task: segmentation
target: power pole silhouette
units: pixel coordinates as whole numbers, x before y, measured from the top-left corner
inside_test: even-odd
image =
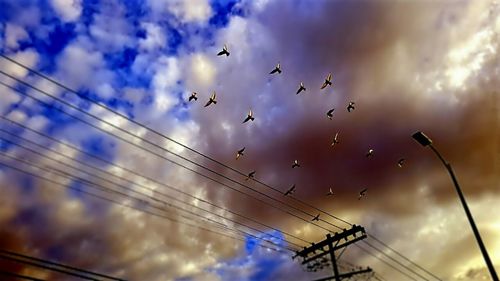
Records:
[[[302,264],[304,265],[314,262],[313,266],[308,266],[308,268],[314,271],[315,266],[323,266],[325,257],[329,255],[330,257],[334,275],[316,280],[314,281],[323,281],[332,280],[339,281],[345,278],[349,278],[356,275],[372,272],[371,268],[362,269],[341,274],[339,271],[335,254],[335,251],[346,247],[349,245],[361,240],[367,238],[365,229],[361,226],[353,225],[351,229],[345,229],[340,233],[335,233],[333,236],[329,234],[326,235],[326,239],[316,244],[312,242],[312,246],[306,247],[302,250],[297,252],[293,259],[298,257],[302,258]],[[321,262],[318,260],[323,259]]]

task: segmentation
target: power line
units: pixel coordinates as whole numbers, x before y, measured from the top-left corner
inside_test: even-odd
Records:
[[[0,259],[4,259],[12,261],[18,263],[30,265],[36,267],[42,268],[48,270],[76,277],[83,279],[95,281],[99,281],[100,280],[82,274],[73,272],[68,270],[57,268],[55,266],[45,265],[38,263],[21,259],[20,258],[12,257],[8,255],[5,255],[0,253]]]
[[[404,275],[410,279],[415,281],[419,281],[416,279],[412,276],[391,264],[379,257],[375,254],[371,253],[370,251],[363,247],[358,245],[358,248],[365,252],[374,257],[383,263],[395,270]]]
[[[97,184],[93,182],[73,175],[64,171],[54,168],[49,169],[33,164],[28,161],[11,156],[0,151],[0,155],[10,158],[27,165],[35,167],[42,170],[48,171],[53,170],[59,173],[64,175],[66,178],[75,180],[85,183],[89,186],[93,186],[102,191],[116,193],[121,195],[127,198],[131,198],[140,202],[145,200],[138,198],[136,198],[122,192],[111,189]],[[194,212],[166,202],[162,202],[166,205],[194,216],[202,218],[210,222],[218,225],[223,228],[236,231],[241,232],[245,235],[251,235],[257,238],[258,236],[253,235],[245,231],[238,229],[234,229],[222,223],[209,218],[204,217]],[[277,246],[282,246],[272,241],[268,240],[264,238],[258,238],[258,239]],[[145,201],[148,205],[155,209],[166,212],[166,210],[157,206],[154,206]],[[264,233],[265,235],[274,237],[278,239],[281,238],[270,234]],[[260,231],[255,229],[253,230],[259,233],[263,233]],[[286,248],[291,251],[296,249],[290,249]]]
[[[131,184],[136,185],[148,190],[169,198],[173,200],[182,202],[183,204],[187,204],[187,203],[177,198],[144,185],[114,174],[93,165],[90,165],[84,162],[70,157],[62,153],[48,147],[41,145],[18,135],[15,135],[5,130],[0,128],[0,132],[3,132],[13,137],[18,138],[26,142],[47,150],[51,151],[59,155],[83,165],[112,176]],[[143,178],[145,178],[163,186],[212,206],[231,213],[232,214],[273,230],[281,232],[286,235],[306,243],[310,243],[310,242],[294,235],[262,223],[256,220],[232,211],[226,208],[221,207],[207,200],[195,196],[181,190],[181,189],[150,179],[130,170],[133,173]],[[109,162],[101,157],[97,157],[80,149],[71,147],[74,149],[89,156],[93,157],[102,161]],[[24,128],[28,128],[2,116],[0,118],[4,119]],[[46,156],[30,149],[31,152],[46,157]],[[49,137],[46,135],[30,129],[30,130],[46,137]],[[123,168],[116,165],[109,161],[110,165],[121,168]],[[214,213],[204,209],[200,209],[206,212],[213,214]],[[65,145],[68,145],[55,139],[53,140]],[[25,147],[13,142],[11,143],[25,148]],[[302,245],[291,243],[299,247]],[[154,196],[152,199],[157,200]],[[50,158],[54,161],[58,161],[56,160]],[[195,207],[190,204],[190,206]],[[109,180],[103,179],[107,181]]]
[[[11,144],[22,148],[35,154],[71,168],[76,171],[82,172],[88,175],[110,183],[122,188],[146,197],[152,200],[166,205],[170,205],[175,208],[193,214],[192,212],[174,205],[150,195],[147,195],[134,189],[114,182],[102,177],[98,176],[77,168],[52,157],[46,155],[17,143],[2,138],[1,139]],[[220,215],[218,214],[191,204],[185,202],[173,196],[162,193],[162,195],[170,199],[208,213],[210,214],[243,226],[259,233],[263,233],[263,231]],[[153,188],[148,187],[120,177],[108,172],[85,163],[79,160],[71,158],[63,154],[49,148],[44,147],[34,143],[33,144],[55,153],[66,158],[106,174],[117,177],[132,184],[140,186],[151,191],[156,192]],[[266,234],[272,237],[294,245],[300,249],[301,245],[288,241],[280,237],[270,234]],[[72,175],[70,176],[81,180],[81,178],[75,177]],[[6,132],[0,128],[0,132]],[[31,142],[30,141],[20,138],[27,142]],[[8,134],[12,136],[9,132]]]
[[[175,165],[179,166],[205,178],[217,183],[234,191],[248,196],[260,202],[297,218],[307,223],[311,224],[324,230],[330,233],[330,230],[309,220],[303,218],[289,211],[280,208],[275,205],[246,193],[218,180],[172,160],[156,152],[150,150],[122,137],[107,131],[86,120],[76,116],[72,115],[64,110],[54,106],[31,95],[23,92],[14,87],[0,81],[0,84],[11,89],[36,101],[61,112],[92,127],[140,149],[150,153]],[[230,181],[247,188],[272,200],[301,212],[311,217],[315,217],[313,215],[295,207],[289,205],[262,192],[229,178],[215,171],[213,172],[217,175],[230,180]],[[104,122],[129,134],[131,133],[100,118],[92,115],[79,108],[69,104],[69,106],[102,122]],[[21,83],[23,83],[29,87],[43,94],[53,98],[59,101],[59,99],[25,82],[7,74],[7,76]],[[320,220],[341,230],[342,228],[324,220],[320,219]],[[152,143],[152,145],[170,153],[173,153],[156,144]],[[151,143],[150,141],[139,137],[136,137],[146,142]],[[211,171],[211,169],[205,167],[203,168]],[[3,71],[0,70],[0,73],[5,75]],[[64,100],[60,102],[67,104]],[[202,167],[201,165],[197,164],[198,166]]]
[[[35,262],[44,263],[53,266],[55,266],[83,273],[95,276],[113,280],[121,281],[125,281],[126,280],[102,274],[79,268],[62,264],[43,259],[30,256],[23,254],[17,253],[10,251],[2,249],[0,249],[0,254],[8,255],[20,258],[29,260]]]
[[[55,181],[51,179],[25,170],[3,162],[0,162],[0,164],[11,169],[31,176],[37,178],[41,179],[67,189],[71,189],[79,192],[83,194],[87,195],[112,203],[116,204],[122,207],[128,208],[154,216],[162,218],[178,224],[180,224],[195,228],[229,238],[240,241],[245,242],[246,240],[220,232],[216,231],[197,225],[166,216],[163,214],[156,213],[148,210],[138,208],[128,204],[115,200],[72,186],[68,186],[59,182]],[[282,252],[282,250],[270,247],[262,244],[258,244],[260,247],[278,252]],[[248,234],[248,236],[259,240],[263,239],[252,234]],[[283,249],[293,252],[292,250],[285,248]],[[190,220],[189,218],[183,217],[186,219]],[[279,247],[283,248],[280,244]],[[268,241],[262,240],[266,242]]]
[[[80,98],[88,101],[130,122],[174,143],[192,152],[226,168],[242,176],[246,176],[246,174],[218,160],[184,144],[160,132],[155,129],[141,123],[99,102],[74,90],[42,73],[19,62],[1,53],[0,56],[11,62],[60,87],[76,95]],[[320,209],[299,199],[291,197],[293,200],[299,202],[304,205],[314,209],[351,226],[352,224],[342,219]],[[258,180],[254,179],[253,180],[262,185],[269,188],[278,193],[283,194],[280,190]],[[6,72],[0,71],[2,74],[6,75]]]
[[[382,241],[376,237],[372,235],[369,235],[369,238],[371,238],[381,244],[381,245],[395,253],[402,258],[408,262],[412,264],[421,270],[425,272],[436,279],[442,281],[440,278],[424,268],[412,261]]]
[[[33,277],[25,275],[23,275],[16,273],[6,271],[2,270],[0,270],[0,275],[8,276],[17,278],[26,280],[35,281],[46,281],[46,280]]]
[[[60,82],[44,74],[5,55],[0,52],[0,57],[5,59],[56,85],[76,95],[82,99],[86,100],[108,111],[125,119],[130,122],[170,141],[192,152],[226,168],[242,176],[246,176],[244,173],[214,158],[184,144],[148,126],[130,118],[124,114],[105,105],[87,96],[83,95],[77,91],[68,87]],[[381,240],[372,235],[369,236],[373,238],[378,242],[415,266],[438,280],[442,280],[438,277],[406,257],[402,254],[381,241]],[[291,197],[292,200],[300,203],[306,206],[322,213],[330,217],[352,226],[352,224],[341,218],[333,215],[317,207],[297,198]],[[256,182],[272,190],[281,194],[281,191],[265,183],[254,178],[251,178]],[[340,229],[342,229],[334,225],[330,225]],[[322,219],[319,220],[329,223]]]
[[[368,246],[374,249],[391,260],[404,267],[409,271],[423,279],[428,281],[429,280],[412,269],[405,265],[404,265],[392,257],[387,254],[382,250],[376,247],[369,243],[366,243]]]
[[[92,115],[65,101],[51,95],[33,86],[2,71],[0,71],[3,74],[37,91],[92,117],[130,135],[138,138],[148,143],[195,165],[209,171],[230,181],[247,188],[257,193],[270,199],[309,216],[313,216],[313,215],[298,208],[254,189],[230,178],[211,169],[197,163],[182,156],[172,152],[146,139],[144,139],[100,118]],[[227,168],[244,176],[245,174],[233,168],[179,142],[170,138],[169,137],[130,118],[125,115],[102,104],[73,90],[43,74],[16,61],[0,53],[0,55],[4,58],[61,87],[75,94],[81,98],[89,101],[113,113],[118,115],[135,124],[153,132],[183,147]],[[315,209],[331,217],[348,224],[353,225],[342,219],[332,215],[314,206],[295,198],[292,199],[299,202],[307,206]],[[402,254],[391,248],[392,251],[409,261],[435,278],[439,279],[437,277],[402,255]],[[285,210],[285,212],[328,231],[330,230],[308,221],[289,212]],[[281,192],[271,186],[257,180],[255,181],[281,194]],[[327,224],[340,229],[340,227],[323,219],[319,219]],[[161,156],[160,157],[169,161],[169,160]],[[371,246],[368,242],[364,242]]]
[[[110,132],[104,130],[86,120],[80,118],[70,114],[67,112],[30,95],[0,81],[1,84],[37,101],[76,119],[92,127],[115,137],[121,140],[157,156],[163,159],[213,181],[233,190],[251,197],[260,202],[307,222],[319,227],[328,232],[332,231],[317,224],[311,222],[288,211],[282,209],[265,201],[252,196],[237,189],[208,176],[165,157],[164,156],[134,143]],[[7,74],[0,70],[1,73],[39,92],[73,108],[100,121],[105,121],[98,117],[92,115],[73,105],[59,99],[25,82]],[[266,194],[263,195],[289,207],[291,206]],[[255,191],[255,189],[252,188],[230,179],[231,181]],[[324,221],[328,224],[342,230],[342,228],[334,224]],[[111,126],[115,127],[123,131],[123,129],[108,122],[107,123]],[[300,209],[293,207],[295,209],[312,216],[312,215]],[[408,270],[412,270],[401,263],[398,263]],[[153,143],[157,147],[165,151],[165,149]],[[256,191],[259,195],[264,193]],[[363,241],[363,242],[368,244],[368,242]],[[226,178],[228,176],[222,176]],[[127,130],[126,132],[130,134]],[[206,169],[211,170],[207,168]]]

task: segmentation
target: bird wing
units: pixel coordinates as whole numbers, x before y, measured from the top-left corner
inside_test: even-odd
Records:
[[[328,83],[324,82],[321,87],[320,89],[322,89],[326,88],[327,84]]]
[[[204,107],[205,107],[209,106],[212,102],[212,101],[210,98],[209,101],[206,103]]]

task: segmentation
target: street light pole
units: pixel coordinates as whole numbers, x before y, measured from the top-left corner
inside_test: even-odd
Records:
[[[452,180],[468,219],[482,254],[488,268],[493,281],[499,281],[499,279],[492,262],[489,256],[486,248],[483,242],[478,229],[477,228],[472,215],[470,211],[455,175],[451,166],[442,156],[438,151],[432,144],[432,140],[425,135],[421,132],[418,132],[412,135],[412,137],[423,146],[429,146],[435,154],[436,154],[448,171]]]

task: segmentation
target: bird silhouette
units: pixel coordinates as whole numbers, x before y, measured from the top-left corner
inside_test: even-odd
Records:
[[[205,105],[204,107],[207,107],[212,104],[217,104],[216,96],[216,92],[214,91],[212,95],[210,96],[209,100]]]
[[[279,62],[276,66],[269,74],[274,74],[276,73],[281,74],[282,72],[281,67]]]
[[[319,213],[310,221],[319,221],[320,213]]]
[[[188,100],[189,102],[193,100],[196,101],[197,101],[198,97],[197,99],[197,93],[195,92],[193,92],[190,96]]]
[[[355,103],[351,101],[351,103],[350,101],[347,107],[348,112],[350,112],[355,109],[354,105]]]
[[[359,192],[358,200],[362,199],[361,198],[366,196],[367,192],[367,188],[364,189]]]
[[[331,86],[332,85],[331,78],[332,80],[332,75],[333,74],[329,73],[325,80],[325,81],[322,85],[320,89],[323,89],[327,87],[327,86]]]
[[[306,90],[305,86],[304,86],[303,82],[301,82],[299,87],[296,93],[296,94],[300,94],[299,93]]]
[[[251,109],[250,108],[248,115],[247,113],[247,117],[244,119],[243,123],[245,123],[251,120],[252,121],[254,121],[255,118],[253,117],[253,113]]]
[[[333,113],[335,109],[333,108],[329,110],[326,114],[329,119],[332,120],[333,116]]]
[[[294,183],[284,194],[284,196],[292,195],[295,191],[296,186],[295,185]]]
[[[242,156],[244,155],[245,147],[243,147],[243,148],[237,151],[236,156],[236,160],[237,160]]]
[[[329,187],[329,190],[327,194],[325,195],[328,196],[333,196],[334,194],[331,187],[330,189]]]
[[[374,154],[374,150],[373,149],[369,149],[365,156],[368,158],[372,158]]]
[[[300,167],[300,165],[298,161],[299,160],[294,160],[293,165],[292,163],[292,168]]]
[[[406,158],[402,158],[398,160],[398,167],[401,167],[399,168],[403,167],[404,164],[406,160],[404,159]]]
[[[332,147],[338,144],[339,142],[339,132],[337,132],[334,137],[333,142],[332,140],[331,147]]]
[[[222,51],[221,51],[216,55],[219,56],[224,55],[229,56],[230,54],[226,45],[224,45]]]
[[[253,179],[255,175],[256,171],[254,170],[255,171],[251,171],[247,176],[245,179],[245,180],[249,181],[248,180],[252,178]]]

